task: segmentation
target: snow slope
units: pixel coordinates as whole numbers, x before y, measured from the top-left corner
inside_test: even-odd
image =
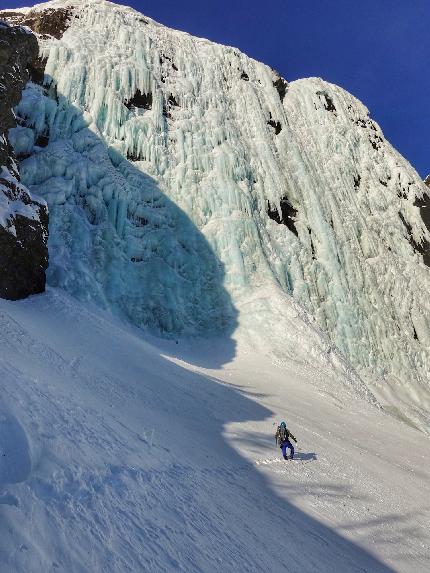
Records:
[[[389,145],[363,105],[344,90],[315,78],[287,84],[276,72],[236,50],[166,28],[128,8],[100,0],[55,1],[16,12],[26,17],[50,9],[70,9],[69,26],[61,37],[40,36],[41,51],[45,59],[45,89],[30,83],[17,110],[23,124],[10,135],[20,157],[24,184],[47,199],[51,213],[49,281],[81,298],[115,310],[136,324],[172,336],[182,333],[232,332],[238,324],[247,328],[240,310],[252,306],[263,339],[272,336],[285,351],[282,361],[291,357],[288,327],[274,318],[296,313],[293,297],[366,380],[380,400],[424,430],[429,431],[429,308],[430,272],[421,258],[430,241],[416,202],[428,191],[410,165]],[[293,329],[306,329],[297,319]],[[263,307],[268,326],[258,313]]]
[[[348,390],[340,373],[324,364],[324,356],[310,355],[288,367],[273,363],[267,348],[236,337],[192,342],[156,341],[132,326],[52,288],[46,294],[17,302],[0,301],[0,571],[6,573],[165,571],[203,572],[250,571],[329,572],[426,572],[430,568],[429,499],[430,472],[427,436],[388,416]],[[298,460],[284,464],[274,443],[275,423],[284,418],[299,441]]]

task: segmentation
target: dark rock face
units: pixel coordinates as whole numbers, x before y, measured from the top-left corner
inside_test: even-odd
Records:
[[[288,83],[284,80],[276,70],[273,70],[274,73],[277,79],[273,80],[273,85],[278,92],[281,101],[283,101],[287,92],[288,87]]]
[[[369,134],[369,140],[373,148],[376,150],[380,149],[383,143],[383,140],[379,134],[376,126],[369,116],[365,117],[366,118],[350,119],[358,126],[364,129],[367,129]],[[326,110],[336,113],[336,111],[331,109],[331,110],[326,106]],[[352,109],[350,105],[348,109]]]
[[[60,8],[58,9],[47,9],[39,12],[31,11],[24,13],[9,11],[0,11],[0,18],[14,25],[25,25],[38,34],[50,36],[60,39],[69,26],[69,22],[72,16],[71,9]]]
[[[28,66],[31,81],[37,84],[42,85],[44,81],[44,75],[47,59],[40,56]]]
[[[271,113],[268,121],[267,120],[267,124],[271,126],[275,131],[276,136],[277,135],[281,132],[282,128],[282,126],[280,122],[274,120]]]
[[[426,265],[430,267],[430,245],[427,240],[423,240],[422,243],[417,243],[413,237],[411,225],[407,222],[401,212],[399,212],[399,216],[405,228],[409,238],[409,242],[416,252],[418,252],[423,256],[423,260]],[[430,199],[427,197],[423,197],[425,198],[415,201],[415,205],[419,207],[420,209],[422,219],[428,229],[430,230],[430,219],[429,215]]]
[[[38,45],[35,36],[18,27],[11,27],[0,21],[0,133],[3,134],[10,128],[16,125],[15,119],[12,108],[20,102],[22,90],[28,79],[28,63],[33,61],[37,58],[38,52]],[[10,151],[7,145],[1,145],[0,156],[1,165],[10,165],[9,157]]]
[[[421,199],[416,200],[415,205],[419,207],[420,211],[421,217],[428,230],[430,231],[430,192],[428,195],[424,195]],[[420,245],[420,249],[417,250],[423,254],[423,259],[425,264],[430,267],[430,245],[426,240],[423,245]],[[428,176],[425,181],[426,185],[430,188],[430,176]]]
[[[139,88],[131,99],[125,101],[124,104],[129,110],[133,107],[149,110],[152,108],[153,98],[152,93],[147,94],[141,93],[140,89]]]
[[[292,232],[298,237],[298,232],[295,225],[295,220],[297,216],[297,210],[292,206],[287,197],[281,198],[280,204],[281,214],[275,206],[272,206],[268,201],[267,208],[267,213],[269,217],[277,223],[285,225]]]
[[[0,164],[2,168],[0,176],[0,297],[15,300],[37,293],[43,292],[45,287],[45,272],[48,262],[47,240],[48,232],[48,214],[46,204],[33,199],[28,191],[19,181],[19,173],[16,165],[14,153],[8,141],[7,130],[17,124],[12,109],[20,100],[22,90],[29,77],[29,67],[38,57],[38,46],[36,37],[22,28],[10,26],[0,21]]]
[[[48,261],[48,254],[46,245],[48,234],[48,212],[45,204],[36,202],[29,194],[24,186],[20,185],[17,179],[18,174],[11,172],[12,177],[5,179],[0,177],[0,191],[12,206],[20,206],[9,217],[6,228],[0,225],[0,267],[2,271],[0,278],[0,297],[12,300],[24,298],[29,295],[43,292],[45,288],[45,272]],[[21,210],[25,215],[21,214]]]
[[[164,102],[163,107],[163,115],[167,118],[172,118],[171,110],[175,107],[179,107],[179,103],[176,98],[173,94],[170,94],[167,100],[167,104],[166,102]]]
[[[317,94],[322,102],[323,102],[325,110],[334,113],[337,115],[336,111],[337,111],[335,106],[333,100],[329,94],[325,92],[317,92]]]

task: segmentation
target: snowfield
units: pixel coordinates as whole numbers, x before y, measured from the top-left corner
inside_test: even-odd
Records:
[[[265,347],[240,331],[232,338],[198,340],[158,341],[108,314],[52,288],[46,294],[18,302],[0,301],[0,567],[1,573],[166,571],[203,572],[249,571],[330,572],[426,572],[430,569],[429,530],[430,469],[427,437],[381,411],[358,394],[321,355],[299,353],[289,366],[274,359],[269,343]],[[284,463],[274,441],[275,424],[284,418],[298,440],[297,460]]]

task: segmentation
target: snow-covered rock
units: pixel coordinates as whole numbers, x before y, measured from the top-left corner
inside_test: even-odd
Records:
[[[428,190],[412,167],[390,146],[364,106],[344,90],[313,77],[288,84],[275,71],[233,49],[169,29],[129,8],[98,0],[54,1],[14,12],[13,21],[40,22],[44,12],[67,11],[60,33],[45,31],[39,38],[45,75],[43,86],[29,84],[16,110],[24,125],[10,132],[27,186],[47,199],[51,214],[49,282],[120,312],[137,324],[168,333],[198,333],[240,324],[272,339],[277,358],[297,352],[296,335],[320,328],[369,382],[378,380],[374,389],[382,399],[396,405],[413,422],[429,429],[425,411],[429,412],[430,271],[427,265],[430,236],[419,212]]]
[[[7,132],[9,128],[16,126],[16,120],[12,108],[21,100],[21,93],[29,77],[29,68],[38,55],[38,45],[35,36],[24,28],[11,26],[0,20],[0,270],[0,297],[10,299],[19,299],[31,294],[43,292],[45,285],[45,271],[48,263],[47,252],[47,244],[48,220],[46,202],[33,197],[25,186],[20,183],[14,152],[9,142]]]

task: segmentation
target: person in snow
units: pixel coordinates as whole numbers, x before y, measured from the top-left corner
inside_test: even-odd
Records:
[[[294,459],[294,447],[290,441],[290,437],[296,444],[297,441],[293,434],[287,429],[285,421],[282,421],[278,427],[275,436],[276,442],[282,450],[283,458],[287,461],[288,457],[286,452],[287,448],[291,451],[290,459]]]

